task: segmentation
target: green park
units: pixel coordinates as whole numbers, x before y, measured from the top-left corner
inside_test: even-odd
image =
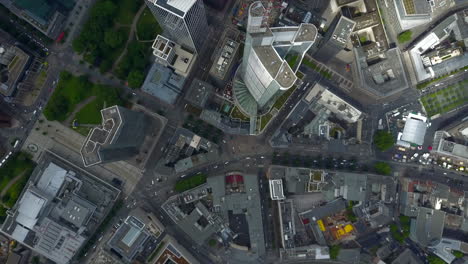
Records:
[[[101,120],[100,110],[106,106],[119,105],[124,105],[124,101],[120,96],[120,92],[118,88],[108,86],[99,84],[95,84],[89,81],[86,76],[75,76],[68,72],[62,72],[60,75],[60,80],[51,97],[43,112],[46,118],[50,121],[57,121],[65,123],[65,125],[71,125],[72,120],[76,120],[79,124],[94,125],[99,124]],[[87,135],[87,129],[82,133]]]
[[[74,51],[83,56],[83,61],[87,63],[92,67],[98,67],[101,73],[111,72],[120,79],[127,81],[129,87],[135,88],[139,88],[144,81],[145,71],[150,63],[151,44],[154,39],[162,30],[153,16],[142,0],[99,0],[91,7],[89,17],[78,37],[73,40],[73,47]]]
[[[445,88],[434,91],[427,94],[421,97],[421,101],[429,117],[430,116],[446,113],[456,108],[467,104],[468,100],[468,80],[465,80],[458,83],[452,85]]]
[[[0,169],[0,196],[1,200],[0,207],[0,222],[3,222],[6,216],[6,212],[8,209],[13,207],[27,183],[31,174],[34,170],[35,164],[31,159],[30,155],[23,153],[14,154],[10,159],[9,158],[6,162]]]

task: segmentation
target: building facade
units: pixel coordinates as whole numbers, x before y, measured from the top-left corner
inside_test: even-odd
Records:
[[[334,21],[330,26],[321,43],[318,51],[314,56],[316,59],[322,62],[326,62],[334,57],[341,51],[345,48],[349,39],[351,34],[356,26],[356,22],[346,17],[339,14]]]
[[[271,102],[279,92],[287,90],[293,86],[297,79],[296,74],[303,57],[308,49],[314,44],[317,36],[317,30],[314,25],[304,23],[298,26],[269,28],[267,24],[268,19],[265,8],[260,1],[256,1],[249,8],[248,24],[242,63],[238,69],[235,77],[233,90],[236,103],[244,113],[252,117],[257,115],[257,112],[269,108]]]
[[[82,147],[81,152],[82,159],[85,167],[87,167],[102,163],[128,159],[138,154],[140,147],[144,140],[146,134],[145,113],[133,111],[119,106],[113,106],[101,110],[102,120],[102,125],[98,127],[93,128],[88,135]]]
[[[178,44],[185,48],[195,52],[200,52],[205,39],[206,34],[204,34],[208,28],[203,1],[201,0],[148,0],[147,4],[153,14],[156,18],[159,24],[163,29],[166,36]]]

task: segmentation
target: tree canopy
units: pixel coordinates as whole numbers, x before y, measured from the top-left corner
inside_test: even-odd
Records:
[[[117,10],[117,6],[110,0],[102,0],[96,2],[91,9],[89,18],[84,25],[80,35],[73,40],[72,46],[75,52],[80,53],[84,53],[84,60],[90,63],[99,65],[104,58],[111,56],[111,55],[115,49],[123,45],[125,37],[121,30],[115,30],[113,27],[115,14]]]
[[[104,37],[104,41],[108,46],[112,48],[116,48],[120,46],[123,43],[125,36],[124,36],[122,31],[108,30],[107,32],[106,30]]]
[[[399,43],[404,43],[410,41],[412,37],[412,31],[410,30],[406,30],[408,31],[405,31],[399,34],[397,38]]]
[[[129,74],[127,79],[129,87],[130,87],[135,89],[140,88],[143,83],[145,77],[143,73],[143,72],[136,70],[132,70]]]
[[[392,134],[386,131],[382,130],[378,130],[374,136],[374,144],[377,148],[377,149],[381,151],[385,151],[394,146],[395,140]]]
[[[374,164],[374,168],[376,172],[376,173],[384,175],[390,175],[391,173],[391,169],[390,165],[384,162],[377,162]]]

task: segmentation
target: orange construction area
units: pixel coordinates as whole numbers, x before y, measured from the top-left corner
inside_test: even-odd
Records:
[[[330,238],[333,240],[339,240],[345,237],[347,237],[353,234],[354,228],[351,223],[341,223],[337,224],[333,219],[326,219],[322,220],[320,219],[316,221],[316,222],[320,230]]]
[[[350,224],[345,224],[347,225],[341,224],[340,225],[334,226],[330,228],[330,233],[334,240],[339,240],[352,234],[352,232],[354,229],[352,225]]]
[[[236,8],[234,8],[232,23],[235,24],[244,21],[244,20],[248,14],[248,10],[250,6],[253,2],[257,1],[259,0],[241,0]],[[266,16],[270,16],[271,13],[273,17],[277,14],[272,14],[275,10],[279,10],[281,7],[281,1],[277,0],[263,0],[261,1],[266,9],[265,17]]]

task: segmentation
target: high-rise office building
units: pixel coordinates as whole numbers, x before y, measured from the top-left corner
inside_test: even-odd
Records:
[[[268,19],[265,8],[260,1],[256,1],[249,7],[247,31],[242,64],[238,70],[234,82],[234,94],[236,102],[244,113],[250,116],[256,116],[258,111],[262,111],[269,108],[273,100],[279,92],[287,90],[293,86],[297,79],[296,74],[303,57],[308,49],[314,44],[317,34],[317,30],[315,26],[311,24],[303,23],[298,26],[286,27],[268,27],[267,23]]]
[[[114,161],[125,160],[130,158],[138,154],[140,147],[144,141],[146,132],[145,117],[144,113],[134,111],[118,106],[113,106],[101,110],[102,120],[102,125],[91,130],[82,147],[81,154],[85,167],[87,167],[102,163]]]
[[[201,0],[147,0],[147,4],[160,25],[164,31],[164,35],[181,46],[199,53],[206,38],[206,31],[208,28],[203,1]]]
[[[356,26],[356,22],[346,17],[339,14],[335,19],[330,26],[321,43],[319,49],[314,56],[317,60],[324,62],[328,61],[334,57],[341,51],[345,48],[350,38],[350,36]]]

